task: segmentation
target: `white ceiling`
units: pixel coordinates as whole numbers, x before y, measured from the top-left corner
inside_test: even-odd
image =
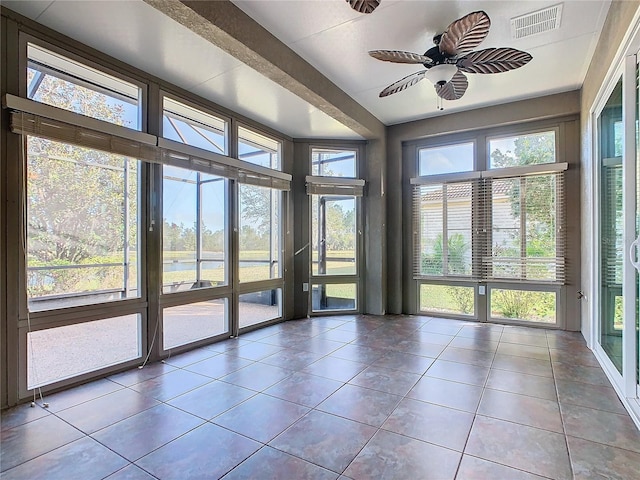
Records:
[[[419,1],[383,0],[378,8],[370,15],[362,15],[348,8],[343,0],[234,0],[235,4],[306,60],[387,125],[438,115],[435,90],[430,82],[424,81],[404,91],[385,98],[378,98],[379,91],[390,84],[424,67],[417,65],[404,65],[378,61],[368,56],[367,51],[377,49],[404,50],[422,54],[433,46],[432,37],[444,31],[452,21],[476,10],[486,10],[492,24],[488,36],[477,49],[508,46],[529,52],[534,59],[520,70],[494,75],[468,75],[469,87],[462,99],[444,103],[446,113],[577,89],[581,87],[611,1],[578,1],[572,0],[512,1],[435,0]],[[517,40],[511,39],[510,18],[554,5],[563,3],[562,21],[558,30]]]
[[[561,29],[518,40],[510,38],[510,18],[559,3],[555,1],[385,0],[370,16],[357,13],[343,0],[234,0],[235,4],[306,60],[379,119],[387,125],[489,105],[577,89],[582,84],[611,0],[586,1],[564,0]],[[3,0],[3,5],[94,48],[293,137],[340,138],[359,138],[358,134],[305,101],[140,0],[114,1],[31,0],[27,1]],[[520,70],[494,75],[469,75],[469,88],[462,99],[444,103],[444,113],[436,110],[436,94],[428,80],[387,98],[377,97],[383,87],[423,67],[382,62],[369,57],[367,51],[375,49],[395,49],[422,53],[432,46],[432,36],[441,32],[454,20],[474,10],[486,10],[492,21],[490,34],[478,48],[509,46],[530,52],[534,59]]]

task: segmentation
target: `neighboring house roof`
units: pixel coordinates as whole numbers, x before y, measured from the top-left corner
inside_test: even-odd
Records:
[[[472,182],[462,182],[464,183],[451,184],[447,184],[447,200],[471,198],[472,194]],[[505,197],[510,194],[514,186],[510,181],[494,181],[492,184],[492,188],[494,196],[496,195]],[[422,201],[427,202],[441,201],[443,198],[443,191],[442,187],[437,189],[433,189],[421,195]],[[434,188],[434,186],[428,186],[424,185],[421,187]]]

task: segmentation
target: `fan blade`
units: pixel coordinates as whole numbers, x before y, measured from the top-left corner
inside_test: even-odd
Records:
[[[346,0],[351,6],[355,10],[361,13],[368,14],[374,11],[379,5],[381,0]]]
[[[489,74],[505,72],[522,67],[530,61],[532,57],[529,53],[511,48],[490,48],[471,53],[459,59],[456,64],[461,71],[468,73],[474,73]]]
[[[456,100],[461,98],[464,94],[468,86],[468,81],[466,77],[462,72],[458,71],[448,82],[443,85],[436,84],[435,87],[437,95],[446,100]]]
[[[425,78],[427,71],[428,70],[424,70],[410,75],[390,85],[380,92],[379,97],[385,97],[390,95],[401,91],[417,83]]]
[[[488,33],[491,23],[487,14],[483,11],[477,11],[469,14],[453,22],[442,35],[439,44],[440,52],[444,55],[452,57],[453,56],[463,55],[470,52],[484,40]]]
[[[411,64],[433,64],[433,61],[430,57],[410,52],[394,50],[374,50],[368,52],[370,56],[379,60],[389,62]]]

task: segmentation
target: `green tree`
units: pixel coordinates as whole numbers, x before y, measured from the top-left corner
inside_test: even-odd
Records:
[[[327,249],[331,251],[342,251],[354,249],[355,230],[355,212],[353,209],[345,210],[341,204],[337,202],[330,202],[326,212],[326,241]]]
[[[271,205],[272,189],[244,184],[240,186],[240,206],[243,223],[243,225],[255,230],[258,235],[269,234],[271,226]]]
[[[239,238],[240,245],[240,249],[244,251],[258,251],[269,252],[269,243],[270,239],[268,234],[260,234],[256,229],[249,225],[242,225]]]
[[[508,150],[504,152],[499,149],[494,149],[491,153],[491,168],[504,168],[508,167],[550,163],[555,163],[555,136],[554,132],[546,132],[537,134],[518,136],[514,142],[514,151]]]
[[[224,252],[225,238],[225,234],[224,229],[218,230],[213,232],[203,225],[201,234],[202,238],[202,250],[209,252]]]

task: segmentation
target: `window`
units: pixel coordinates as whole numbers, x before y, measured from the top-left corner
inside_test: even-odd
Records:
[[[556,163],[556,148],[555,131],[544,132],[497,138],[493,138],[489,140],[489,168],[493,169],[510,167],[552,163]]]
[[[564,233],[558,229],[559,204],[562,200],[561,191],[562,179],[555,174],[545,174],[522,177],[495,179],[487,183],[489,192],[487,202],[491,204],[491,218],[492,236],[491,251],[487,252],[492,270],[488,275],[493,278],[508,278],[526,280],[554,281],[563,275],[562,266],[557,263],[558,248]]]
[[[356,151],[348,150],[329,149],[321,148],[312,148],[312,153],[311,158],[312,166],[311,170],[313,176],[344,177],[356,178],[357,174],[357,170]]]
[[[239,229],[239,276],[240,282],[248,282],[272,279],[281,277],[280,260],[280,204],[281,192],[275,189],[251,185],[239,184],[240,195],[239,210],[240,214]]]
[[[564,171],[568,165],[556,162],[556,130],[487,139],[489,170],[463,171],[474,166],[474,159],[463,154],[473,155],[473,143],[416,149],[418,171],[430,173],[411,180],[414,190],[414,277],[417,281],[418,310],[457,315],[468,315],[544,323],[557,323],[556,306],[557,287],[549,287],[563,284],[565,279],[564,250]],[[476,303],[489,287],[488,312],[479,312]],[[478,283],[481,290],[476,293]]]
[[[227,261],[227,180],[221,177],[165,165],[163,169],[163,293],[171,293],[180,291],[224,285],[228,284]]]
[[[556,298],[557,294],[553,292],[498,288],[492,288],[490,296],[491,312],[491,318],[510,319],[543,323],[556,323]]]
[[[238,307],[239,309],[239,327],[242,328],[255,325],[278,318],[282,316],[282,289],[274,289],[255,292],[240,295]]]
[[[419,176],[433,175],[472,171],[474,168],[474,144],[471,142],[458,144],[435,147],[423,148],[418,149],[418,171]]]
[[[139,358],[141,354],[139,340],[141,333],[141,317],[138,313],[35,331],[27,333],[27,388],[32,389],[103,368]]]
[[[281,146],[280,142],[243,127],[238,127],[238,159],[257,165],[277,170],[281,170]]]
[[[229,331],[228,318],[228,308],[227,298],[163,308],[163,349],[166,350],[225,333]]]
[[[141,89],[136,85],[98,70],[92,68],[36,45],[29,43],[27,47],[28,62],[27,77],[27,98],[49,105],[136,130],[141,130]]]
[[[420,310],[450,314],[467,315],[474,315],[475,307],[475,288],[471,286],[443,285],[427,284],[425,283],[420,285],[419,296]]]
[[[163,137],[168,139],[223,155],[228,155],[228,125],[226,121],[174,100],[168,97],[163,97]]]
[[[420,185],[415,189],[420,251],[416,269],[419,276],[470,276],[472,272],[472,201],[473,185],[469,182],[458,182],[460,183]]]
[[[144,83],[123,80],[108,70],[100,71],[72,54],[64,55],[31,43],[20,42],[29,57],[18,59],[23,68],[20,95],[6,95],[8,131],[21,136],[19,164],[10,169],[10,203],[20,209],[8,220],[14,245],[20,245],[18,259],[10,265],[14,279],[10,291],[19,301],[16,321],[20,374],[13,397],[24,400],[31,389],[43,386],[52,391],[81,378],[108,374],[147,358],[152,361],[159,354],[235,334],[241,329],[283,318],[283,227],[291,175],[281,171],[283,141],[242,126],[237,128],[238,144],[229,143],[231,121],[169,96],[153,95],[151,109],[146,108]],[[162,138],[150,133],[143,119],[161,112]],[[240,228],[232,236],[230,225]]]
[[[29,310],[34,311],[97,303],[139,296],[139,234],[138,161],[126,157],[29,136],[27,142],[27,291]]]

